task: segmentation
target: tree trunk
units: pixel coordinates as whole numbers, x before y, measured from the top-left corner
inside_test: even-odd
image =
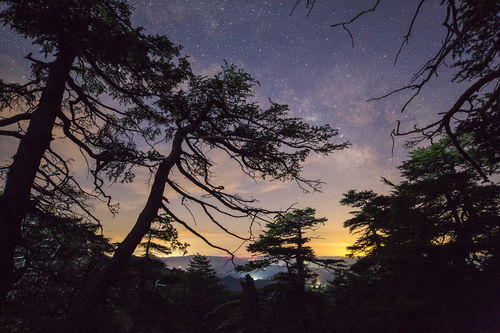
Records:
[[[9,168],[4,190],[0,200],[0,301],[3,301],[14,280],[14,254],[16,246],[20,243],[22,221],[26,215],[29,208],[30,195],[33,183],[42,158],[52,139],[52,132],[57,114],[60,112],[64,93],[66,80],[69,75],[75,56],[74,52],[61,49],[54,62],[50,64],[48,78],[37,108],[34,112],[30,122],[25,136],[20,140],[17,151]]]
[[[302,245],[303,241],[302,228],[298,225],[297,232],[298,239],[296,260],[297,266],[297,273],[298,275],[296,287],[297,298],[296,309],[296,318],[299,324],[299,328],[303,328],[305,316],[305,271],[303,254]]]
[[[244,281],[239,281],[242,287],[243,305],[243,314],[244,322],[243,333],[256,333],[261,332],[260,321],[260,308],[258,295],[253,278],[247,273]]]
[[[72,307],[64,324],[61,332],[86,332],[84,323],[92,314],[95,309],[104,298],[109,287],[115,283],[119,273],[124,270],[137,246],[149,230],[153,221],[157,215],[162,203],[166,180],[172,168],[178,160],[182,151],[183,134],[179,129],[174,137],[171,154],[161,162],[155,175],[154,180],[146,205],[139,215],[134,226],[127,236],[119,245],[108,265],[94,276],[85,287]]]

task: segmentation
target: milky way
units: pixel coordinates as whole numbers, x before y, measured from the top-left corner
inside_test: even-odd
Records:
[[[289,105],[293,116],[301,117],[313,124],[330,124],[341,132],[337,141],[347,140],[352,144],[348,150],[325,157],[314,156],[305,166],[305,176],[325,180],[322,193],[304,194],[293,184],[253,184],[235,170],[225,170],[223,165],[216,170],[225,174],[219,180],[231,185],[233,190],[258,199],[267,207],[283,208],[297,202],[297,207],[311,206],[318,209],[318,215],[329,217],[329,222],[317,232],[322,238],[315,241],[315,248],[320,255],[341,255],[346,252],[344,248],[352,240],[341,224],[348,217],[347,208],[337,205],[342,193],[351,188],[385,190],[379,181],[381,176],[398,181],[397,165],[408,155],[401,139],[396,140],[393,155],[390,134],[398,118],[406,126],[431,121],[440,112],[447,109],[461,89],[460,85],[451,85],[448,73],[444,73],[430,84],[403,114],[399,111],[409,94],[400,94],[378,101],[366,102],[371,98],[379,96],[408,83],[412,76],[437,49],[445,31],[440,25],[444,14],[438,0],[427,3],[419,16],[409,43],[403,50],[398,63],[394,65],[394,58],[416,7],[415,1],[384,0],[375,12],[366,15],[350,27],[356,44],[352,47],[348,34],[340,28],[332,28],[331,24],[350,18],[359,11],[371,7],[374,1],[338,1],[318,0],[308,16],[304,0],[290,16],[295,0],[281,1],[216,0],[206,1],[184,0],[156,0],[152,1],[135,1],[134,23],[145,27],[146,32],[166,35],[174,42],[183,46],[182,54],[188,55],[196,73],[209,76],[216,72],[225,61],[237,64],[255,77],[261,85],[256,92],[256,100],[265,106],[269,99]],[[143,202],[147,187],[140,180],[125,191],[121,184],[110,189],[122,206],[121,214],[111,221],[102,208],[96,208],[103,217],[106,233],[118,242],[130,227]],[[22,82],[29,73],[29,63],[21,58],[34,50],[29,42],[3,26],[0,39],[0,75],[4,80]],[[214,242],[232,249],[239,244],[200,219],[196,227]],[[186,232],[180,232],[183,239],[193,244],[190,251],[209,254],[221,254],[208,248]],[[2,138],[2,161],[7,161],[14,146],[12,142]],[[236,230],[245,231],[243,226],[235,226]]]

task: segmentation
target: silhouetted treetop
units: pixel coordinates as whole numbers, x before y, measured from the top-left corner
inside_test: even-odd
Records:
[[[319,265],[327,268],[331,268],[340,261],[336,260],[322,259],[316,257],[314,250],[308,244],[312,238],[306,236],[307,232],[316,230],[317,226],[326,222],[326,218],[315,218],[315,209],[311,208],[297,209],[277,216],[275,220],[266,224],[266,230],[253,242],[246,247],[250,253],[261,256],[258,259],[252,260],[244,266],[236,267],[240,271],[246,271],[261,270],[271,265],[285,263],[291,279],[298,275],[303,275],[296,278],[305,280],[315,276],[312,269],[307,266],[306,263]]]
[[[253,88],[255,81],[250,75],[232,65],[228,65],[218,74],[212,78],[193,77],[190,81],[190,89],[186,92],[180,92],[173,101],[169,99],[160,101],[166,110],[174,117],[173,122],[185,133],[184,138],[190,152],[184,154],[185,167],[201,175],[208,176],[207,171],[211,164],[203,149],[221,149],[232,159],[238,162],[242,170],[250,176],[284,180],[295,179],[314,188],[320,183],[313,181],[307,181],[300,176],[301,164],[311,152],[324,154],[347,147],[346,143],[334,144],[329,140],[339,133],[328,125],[320,126],[312,126],[304,122],[299,118],[288,117],[288,106],[272,102],[269,108],[263,109],[255,103],[249,102],[248,98],[253,95]],[[171,124],[166,124],[168,129]]]
[[[402,181],[396,184],[383,179],[392,192],[384,196],[370,191],[348,191],[340,203],[354,208],[353,217],[343,223],[357,238],[353,245],[348,247],[352,255],[362,255],[349,269],[338,271],[331,290],[334,300],[334,308],[341,318],[337,326],[350,332],[384,332],[390,330],[414,332],[425,331],[472,331],[479,327],[485,331],[494,331],[498,324],[498,300],[500,296],[497,290],[500,230],[498,222],[500,191],[497,184],[481,183],[482,177],[455,148],[447,137],[430,146],[410,152],[410,158],[400,166]],[[473,145],[466,147],[467,153],[481,160],[483,152]],[[359,321],[353,320],[361,316],[365,319]]]

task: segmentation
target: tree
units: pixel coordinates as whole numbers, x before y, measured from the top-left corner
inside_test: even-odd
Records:
[[[273,222],[266,224],[267,230],[246,248],[249,252],[263,257],[251,261],[244,266],[239,266],[238,271],[246,271],[261,270],[274,264],[285,264],[287,272],[277,274],[276,279],[290,288],[285,292],[289,293],[285,304],[292,308],[292,314],[288,313],[289,319],[299,325],[299,329],[307,329],[304,322],[306,299],[305,295],[306,281],[313,279],[316,275],[309,265],[317,265],[331,269],[341,261],[337,260],[317,258],[312,248],[306,244],[310,241],[310,237],[305,237],[308,231],[315,230],[318,224],[324,224],[327,218],[315,218],[315,209],[311,208],[299,209],[278,216]]]
[[[396,64],[403,47],[409,43],[414,27],[422,8],[430,3],[438,3],[442,8],[443,19],[442,24],[446,33],[436,52],[413,76],[407,85],[396,89],[382,96],[370,100],[379,100],[400,92],[410,92],[410,96],[401,108],[401,113],[414,100],[433,78],[438,76],[440,70],[453,67],[454,71],[452,82],[469,84],[468,88],[445,110],[439,113],[440,117],[436,121],[422,126],[417,124],[410,130],[401,130],[399,121],[392,132],[393,136],[410,136],[406,144],[412,148],[425,140],[434,141],[443,135],[447,135],[457,150],[472,165],[485,181],[489,180],[484,161],[477,161],[466,152],[467,143],[461,140],[467,137],[471,138],[476,146],[484,150],[484,157],[488,158],[488,164],[494,163],[498,164],[500,152],[498,142],[500,123],[499,105],[500,85],[500,66],[498,59],[500,40],[498,33],[500,26],[498,15],[500,11],[500,2],[493,0],[454,0],[434,1],[420,0],[414,4],[414,12],[399,49],[396,54],[394,64]],[[362,11],[346,21],[335,23],[331,27],[342,27],[349,35],[354,47],[354,39],[348,27],[377,8],[383,0],[374,0],[373,7]],[[307,0],[306,5],[309,11],[314,7],[315,0]]]
[[[190,261],[188,265],[187,272],[191,280],[196,283],[201,282],[199,281],[207,282],[210,284],[218,283],[218,279],[216,275],[216,271],[212,268],[209,259],[205,256],[198,254],[196,254]]]
[[[4,312],[0,318],[0,326],[10,332],[45,332],[53,330],[54,324],[63,318],[72,299],[78,292],[90,275],[105,264],[108,255],[113,252],[113,247],[106,238],[96,233],[98,226],[87,221],[64,218],[37,211],[32,211],[27,215],[22,231],[24,243],[16,249],[16,279],[8,298]]]
[[[171,220],[164,216],[158,216],[145,236],[146,241],[140,243],[138,247],[144,249],[144,258],[156,258],[156,253],[160,253],[164,255],[170,255],[174,251],[178,249],[184,256],[187,252],[186,248],[190,245],[186,243],[181,243],[178,239],[178,232],[173,226]]]
[[[363,254],[350,269],[345,271],[334,281],[335,311],[339,310],[339,326],[343,326],[348,331],[398,331],[403,329],[408,332],[474,330],[477,326],[486,331],[498,328],[498,309],[495,305],[500,297],[493,284],[499,278],[498,269],[493,268],[498,259],[498,242],[500,235],[498,224],[498,203],[500,199],[500,192],[497,185],[479,183],[482,177],[455,148],[448,138],[428,147],[415,150],[400,167],[404,180],[397,185],[384,180],[393,192],[388,195],[379,195],[371,191],[349,191],[340,203],[356,208],[354,216],[343,224],[359,236],[354,245],[350,247],[352,255]],[[482,150],[473,146],[467,148],[467,153],[478,161],[482,160]],[[365,319],[357,322],[351,321],[362,313]]]
[[[228,293],[224,286],[219,284],[219,279],[216,275],[216,271],[213,269],[209,260],[206,256],[196,254],[190,261],[186,273],[185,280],[180,283],[178,287],[179,298],[178,302],[179,314],[183,319],[184,331],[193,332],[200,332],[211,331],[215,319],[213,315],[207,320],[207,314],[226,301],[228,297]]]
[[[107,332],[111,331],[128,332],[149,332],[178,331],[180,318],[179,313],[179,305],[172,290],[178,287],[181,280],[177,273],[166,267],[165,262],[153,257],[143,257],[133,256],[126,268],[119,276],[115,284],[106,295],[106,302],[101,303],[92,317],[91,322],[98,323],[91,326],[87,325],[89,331]],[[104,321],[113,323],[118,327],[114,329],[102,329],[99,324]]]
[[[181,243],[178,239],[178,233],[167,216],[158,216],[151,226],[144,238],[144,241],[140,243],[138,247],[144,250],[143,258],[135,258],[130,266],[129,271],[135,268],[137,271],[134,278],[127,280],[138,280],[131,293],[133,298],[128,302],[137,305],[134,307],[128,306],[134,326],[132,330],[136,332],[148,332],[153,324],[161,325],[166,322],[169,323],[168,317],[160,311],[152,311],[151,306],[159,284],[162,279],[161,271],[164,266],[164,262],[158,260],[157,255],[170,255],[174,251],[180,251],[185,256],[188,243]],[[156,302],[158,306],[165,310],[166,302]],[[121,276],[120,280],[124,280]]]
[[[211,222],[230,235],[242,238],[233,233],[220,222],[220,216],[235,218],[245,218],[265,220],[265,215],[274,212],[253,206],[255,200],[228,193],[223,186],[213,184],[213,163],[208,156],[208,151],[219,150],[240,167],[242,172],[253,178],[296,181],[304,190],[317,188],[322,182],[301,177],[302,162],[312,153],[328,154],[346,147],[346,143],[335,144],[330,141],[338,132],[329,126],[310,126],[299,119],[287,117],[288,106],[275,103],[263,110],[257,104],[247,101],[252,97],[254,81],[250,75],[233,66],[226,66],[220,73],[211,78],[191,77],[187,90],[179,90],[172,96],[167,94],[159,103],[165,113],[153,116],[140,110],[126,114],[134,121],[152,122],[156,129],[156,136],[161,137],[170,144],[170,153],[166,155],[154,147],[148,155],[157,156],[159,160],[146,204],[129,234],[119,245],[109,265],[91,280],[72,309],[67,322],[67,330],[81,329],[84,318],[90,314],[123,268],[157,216],[160,209],[173,221],[183,226],[209,244],[232,255],[232,253],[213,244],[175,213],[175,209],[163,195],[167,185],[183,198],[181,204],[191,203],[201,208]],[[180,185],[180,181],[191,183],[201,194],[192,193]]]
[[[137,151],[134,138],[138,135],[147,141],[149,129],[143,129],[129,119],[127,123],[121,119],[130,109],[152,112],[159,90],[164,94],[183,80],[189,72],[189,67],[184,59],[175,59],[179,49],[163,37],[143,34],[141,27],[132,27],[130,22],[131,8],[124,0],[89,1],[75,0],[15,1],[3,0],[0,21],[34,42],[45,56],[44,60],[36,59],[30,54],[26,57],[32,64],[32,76],[26,83],[6,83],[0,80],[0,106],[3,112],[10,112],[9,116],[0,120],[0,134],[18,139],[19,144],[11,164],[2,168],[6,183],[0,200],[0,299],[8,291],[13,279],[13,257],[16,246],[20,243],[22,221],[31,205],[42,211],[71,215],[78,211],[98,221],[88,208],[84,198],[96,197],[107,203],[112,211],[116,210],[103,189],[103,174],[111,180],[132,181],[134,174],[131,167],[138,165],[149,166],[148,157]],[[51,142],[61,132],[88,160],[95,162],[89,171],[94,177],[94,191],[87,191],[77,183],[67,160],[51,147]],[[113,102],[103,103],[103,96],[109,97]],[[8,130],[9,126],[17,126],[16,130]]]

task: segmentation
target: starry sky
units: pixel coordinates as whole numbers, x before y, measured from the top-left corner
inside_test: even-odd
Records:
[[[327,156],[311,156],[304,166],[304,176],[325,181],[321,193],[304,194],[294,183],[256,183],[240,173],[236,167],[221,161],[215,169],[218,181],[233,192],[258,199],[265,208],[285,208],[295,203],[298,208],[310,206],[317,209],[317,217],[328,217],[328,222],[314,233],[313,247],[320,256],[345,255],[347,246],[355,239],[341,225],[349,216],[349,208],[338,205],[343,193],[350,189],[372,189],[382,193],[388,190],[379,182],[382,176],[394,181],[399,180],[397,167],[409,152],[403,147],[403,140],[396,140],[393,155],[390,134],[398,119],[407,127],[428,122],[437,117],[437,113],[449,108],[462,89],[459,84],[450,84],[450,73],[444,72],[430,84],[403,114],[399,111],[409,95],[402,93],[379,101],[367,102],[369,98],[377,97],[408,83],[411,77],[437,49],[444,32],[441,22],[444,14],[438,0],[427,2],[417,20],[409,44],[404,48],[397,65],[392,64],[417,4],[414,0],[384,0],[375,12],[365,15],[350,27],[356,45],[352,47],[348,34],[340,28],[332,28],[331,24],[348,19],[361,10],[372,7],[374,0],[317,0],[309,16],[304,1],[290,14],[296,0],[164,0],[142,1],[135,0],[134,23],[145,27],[146,32],[166,35],[175,43],[183,46],[182,53],[189,56],[194,72],[208,76],[217,72],[225,61],[241,66],[261,83],[254,98],[264,106],[270,99],[290,106],[291,115],[301,117],[311,124],[329,124],[340,130],[339,141],[348,140],[351,144],[350,149]],[[120,212],[114,219],[98,204],[95,209],[104,222],[104,234],[119,242],[131,227],[144,203],[149,189],[145,183],[146,176],[140,173],[133,184],[110,186],[109,191],[120,205]],[[6,81],[22,82],[29,74],[29,63],[21,58],[33,50],[29,43],[4,26],[0,31],[0,75]],[[201,217],[192,225],[215,244],[234,250],[241,242],[221,232]],[[208,247],[187,231],[179,229],[181,240],[192,244],[188,252],[222,256],[220,251]],[[6,162],[15,150],[14,140],[0,138],[1,162]],[[85,179],[85,165],[75,156],[73,166],[76,174]],[[225,220],[226,226],[237,232],[244,233],[248,226]],[[243,246],[236,254],[246,255]]]

